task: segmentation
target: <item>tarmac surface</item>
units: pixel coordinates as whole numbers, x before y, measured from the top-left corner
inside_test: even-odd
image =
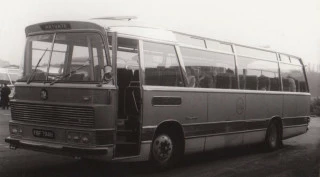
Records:
[[[312,118],[309,126],[309,130],[307,133],[284,141],[284,147],[274,152],[266,152],[258,145],[213,151],[214,152],[196,154],[186,156],[178,166],[172,169],[161,171],[151,166],[149,162],[121,163],[115,163],[96,161],[84,161],[62,156],[24,150],[22,149],[14,150],[10,150],[7,143],[4,142],[4,138],[8,136],[8,122],[10,119],[10,110],[0,110],[0,177],[88,177],[135,176],[139,177],[143,176],[164,177],[183,177],[187,176],[202,177],[208,177],[219,176],[223,177],[240,176],[246,176],[257,177],[261,176],[274,177],[285,177],[289,176],[300,177],[305,177],[310,176],[315,177],[319,177],[320,157],[320,117]]]

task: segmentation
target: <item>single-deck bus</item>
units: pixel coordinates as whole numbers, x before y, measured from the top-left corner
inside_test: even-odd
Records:
[[[55,21],[31,25],[26,28],[26,43],[23,63],[21,67],[23,71],[23,76],[16,81],[16,96],[11,102],[11,111],[12,119],[9,124],[10,136],[5,139],[12,149],[21,148],[78,157],[101,158],[112,161],[136,161],[151,160],[163,167],[169,166],[177,162],[182,155],[213,150],[215,149],[262,142],[273,151],[281,146],[282,140],[305,133],[308,131],[310,95],[303,62],[300,58],[289,54],[196,36],[149,26],[132,24],[131,20],[119,25],[111,25],[111,20],[119,20],[119,18],[101,18],[88,21]]]

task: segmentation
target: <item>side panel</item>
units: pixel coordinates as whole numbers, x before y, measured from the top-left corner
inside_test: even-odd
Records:
[[[288,94],[283,96],[284,101],[283,120],[283,126],[284,128],[283,133],[283,137],[284,139],[299,135],[304,133],[307,131],[307,127],[309,119],[310,111],[310,95],[306,94]]]
[[[299,103],[297,99],[297,96],[295,95],[283,95],[283,112],[282,116],[283,118],[290,117],[296,117],[297,115],[297,111]]]
[[[143,126],[151,126],[156,128],[158,125],[164,121],[172,120],[177,121],[183,126],[185,139],[189,139],[186,142],[186,153],[190,152],[203,151],[204,145],[204,138],[200,138],[194,139],[196,137],[203,135],[202,126],[197,126],[198,124],[202,124],[207,122],[207,93],[193,92],[192,89],[182,89],[185,91],[179,91],[172,87],[172,91],[167,88],[154,86],[144,86],[143,97]],[[153,136],[147,136],[141,135],[148,138],[142,139],[145,141],[150,141]],[[181,97],[181,104],[174,100]],[[149,134],[155,132],[149,131]],[[161,99],[163,101],[161,104]]]
[[[234,132],[244,131],[245,125],[243,121],[245,113],[245,99],[244,94],[239,93],[225,92],[221,93],[208,93],[208,123],[213,123],[211,127],[216,135],[206,137],[205,150],[209,150],[217,148],[232,146],[241,145],[243,140],[243,133],[235,133]],[[234,133],[234,134],[227,135],[221,136],[217,136],[217,134],[227,134],[229,133]]]
[[[294,117],[305,116],[310,114],[310,95],[302,95],[288,94],[283,96],[284,102],[283,117]]]
[[[287,127],[284,128],[283,133],[283,139],[288,139],[288,138],[296,136],[307,132],[308,128],[307,130],[308,125],[303,125],[303,126]]]
[[[244,144],[247,144],[260,142],[264,141],[268,124],[271,118],[277,116],[281,116],[282,112],[282,95],[280,94],[272,94],[260,93],[256,92],[258,93],[247,93],[246,96],[246,129],[247,131],[244,136]]]

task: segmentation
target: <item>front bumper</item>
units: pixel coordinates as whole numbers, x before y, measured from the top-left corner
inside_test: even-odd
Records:
[[[106,156],[111,158],[113,150],[113,147],[105,147],[83,148],[59,145],[57,145],[50,143],[44,143],[15,139],[11,137],[7,137],[6,139],[5,137],[5,142],[10,144],[10,148],[13,149],[19,148],[37,151],[50,153],[55,154],[71,156],[87,157],[96,156]]]

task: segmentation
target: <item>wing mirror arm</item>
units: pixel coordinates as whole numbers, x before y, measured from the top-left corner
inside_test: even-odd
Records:
[[[97,86],[101,87],[103,83],[107,83],[106,84],[110,83],[113,79],[112,67],[110,66],[105,66],[104,71],[104,72],[103,71],[103,69],[101,69],[101,73],[104,73],[104,74],[102,76],[101,81]]]

